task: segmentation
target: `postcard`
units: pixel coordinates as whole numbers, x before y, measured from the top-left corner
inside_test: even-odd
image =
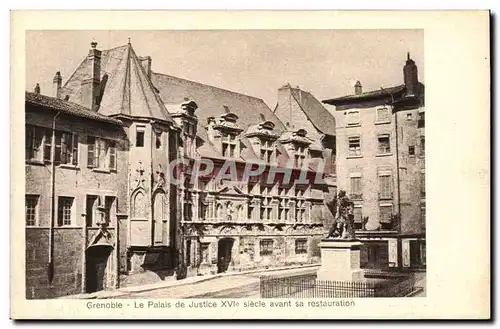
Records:
[[[12,11],[11,187],[11,319],[490,319],[489,136],[490,90],[489,11],[300,12],[232,11],[123,11]],[[24,138],[25,154],[19,151]]]

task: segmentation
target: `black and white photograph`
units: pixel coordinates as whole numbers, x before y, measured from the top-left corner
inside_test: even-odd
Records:
[[[100,297],[141,298],[406,297],[425,296],[426,245],[425,240],[425,101],[423,32],[417,30],[265,31],[28,31],[26,95],[26,298],[76,297],[85,294]],[[212,49],[218,41],[225,47]]]
[[[440,274],[427,265],[434,249],[426,246],[435,222],[446,220],[440,216],[427,216],[427,203],[440,198],[428,188],[429,160],[426,156],[426,104],[436,104],[427,101],[427,35],[423,28],[319,29],[27,29],[25,33],[24,113],[17,140],[25,141],[24,165],[23,290],[26,301],[79,302],[82,309],[97,313],[112,309],[198,310],[240,308],[271,313],[274,307],[293,314],[295,309],[343,309],[350,313],[371,300],[408,300],[408,305],[428,302],[430,278]],[[430,106],[430,113],[442,108]]]

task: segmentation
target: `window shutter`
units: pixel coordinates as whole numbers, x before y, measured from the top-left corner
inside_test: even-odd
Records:
[[[62,133],[61,138],[61,145],[60,149],[61,155],[61,163],[66,164],[70,162],[69,156],[69,152],[71,148],[71,135],[67,133]]]
[[[96,166],[95,159],[95,145],[96,147],[95,138],[89,136],[87,142],[88,145],[87,162],[88,167],[94,167]]]
[[[51,154],[52,138],[52,134],[50,130],[46,130],[44,134],[44,142],[43,159],[46,161],[51,161]]]
[[[55,137],[55,153],[54,162],[57,163],[61,163],[62,151],[63,138],[63,134],[59,132],[56,132]]]
[[[77,134],[73,134],[72,137],[72,157],[71,155],[73,165],[77,165],[78,163],[78,136]]]
[[[26,153],[25,154],[26,160],[28,160],[34,158],[34,128],[30,126],[27,125],[25,128],[25,149]]]
[[[110,141],[109,144],[109,169],[116,169],[117,164],[116,163],[116,145],[114,141]]]

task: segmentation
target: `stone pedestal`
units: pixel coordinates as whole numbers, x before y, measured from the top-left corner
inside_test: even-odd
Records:
[[[321,249],[321,266],[317,273],[317,280],[324,281],[360,281],[364,279],[363,272],[360,267],[360,248],[362,243],[358,241],[353,241],[330,239],[324,239],[319,245]]]

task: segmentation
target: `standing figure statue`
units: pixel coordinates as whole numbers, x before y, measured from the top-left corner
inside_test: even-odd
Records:
[[[336,215],[335,219],[329,231],[327,238],[336,238],[348,240],[352,240],[355,239],[354,220],[353,210],[354,208],[354,204],[347,196],[345,190],[340,190],[338,193],[336,202],[336,207],[335,211]]]

